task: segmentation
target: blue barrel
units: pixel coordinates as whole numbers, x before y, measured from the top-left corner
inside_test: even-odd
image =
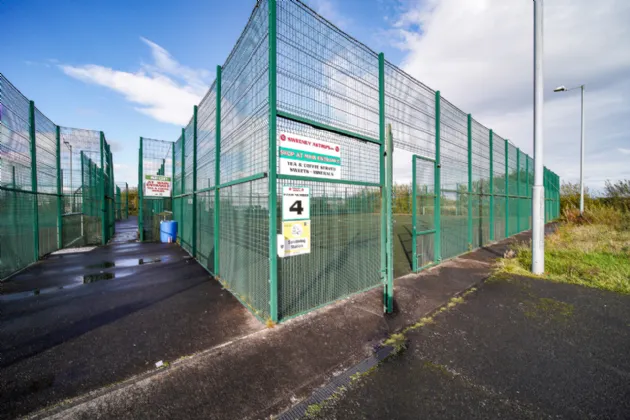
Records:
[[[162,243],[166,243],[170,242],[175,243],[177,238],[177,222],[170,220],[168,221],[161,221],[160,226],[160,239]]]

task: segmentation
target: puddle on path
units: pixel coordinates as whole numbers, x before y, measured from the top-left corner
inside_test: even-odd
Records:
[[[115,274],[107,272],[108,273],[103,273],[84,275],[83,278],[83,284],[88,284],[97,282],[103,280],[107,280],[115,278]]]

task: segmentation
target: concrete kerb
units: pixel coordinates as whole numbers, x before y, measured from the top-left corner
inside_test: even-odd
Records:
[[[362,365],[368,368],[374,365],[370,360],[379,362],[391,354],[391,348],[384,347],[380,344],[390,335],[447,305],[450,299],[463,294],[489,277],[491,261],[516,241],[527,239],[529,234],[524,233],[485,248],[498,248],[492,254],[478,260],[470,257],[476,253],[484,253],[484,248],[456,258],[418,274],[409,275],[397,279],[397,289],[411,289],[406,300],[404,291],[401,295],[397,313],[387,317],[378,312],[380,291],[375,290],[341,300],[318,311],[288,321],[275,327],[254,332],[191,355],[178,358],[166,367],[156,369],[99,389],[32,414],[28,418],[38,419],[47,417],[62,418],[72,415],[74,410],[85,412],[98,406],[98,399],[102,400],[113,394],[124,393],[126,389],[145,386],[157,379],[164,380],[187,366],[215,357],[228,349],[227,353],[241,350],[251,342],[254,347],[262,340],[277,348],[279,356],[283,350],[295,351],[289,346],[282,346],[283,340],[278,339],[283,333],[313,325],[329,328],[332,321],[339,330],[349,319],[336,317],[331,315],[350,309],[359,309],[364,315],[351,318],[361,322],[369,318],[371,327],[357,334],[365,341],[358,340],[334,364],[336,369],[331,369],[330,364],[321,370],[308,373],[291,385],[289,393],[276,389],[270,389],[266,407],[259,407],[253,414],[274,414],[282,412],[299,402],[306,409],[314,390],[325,388],[332,378],[339,376],[338,383],[342,378],[343,372],[359,371]],[[426,293],[431,296],[414,305],[414,295],[425,290],[424,285],[430,283],[439,288]],[[469,274],[473,268],[474,276],[461,284],[461,279],[454,278],[449,270],[467,270]],[[335,343],[328,343],[323,348],[335,347]],[[266,378],[261,381],[273,382],[273,378]],[[298,394],[302,396],[301,401],[294,398]],[[326,394],[320,392],[318,400]],[[333,394],[338,387],[331,387]],[[248,370],[252,366],[242,366]],[[344,328],[354,328],[348,325]]]

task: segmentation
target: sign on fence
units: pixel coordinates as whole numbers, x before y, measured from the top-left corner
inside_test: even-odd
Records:
[[[339,145],[294,134],[284,133],[280,133],[279,140],[280,173],[286,175],[293,175],[320,178],[341,179],[341,149]]]
[[[310,220],[310,199],[309,188],[303,187],[283,186],[282,211],[282,217],[284,221],[297,220]]]
[[[311,251],[311,234],[310,230],[311,223],[309,219],[304,221],[287,221],[283,222],[282,234],[278,235],[278,256],[282,258],[296,255],[309,254]]]
[[[171,197],[171,177],[164,176],[160,175],[145,175],[144,186],[144,197]]]

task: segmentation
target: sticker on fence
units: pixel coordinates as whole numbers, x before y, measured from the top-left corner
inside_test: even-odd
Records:
[[[144,186],[144,197],[171,197],[171,177],[164,176],[160,175],[145,175]]]
[[[282,217],[284,221],[297,220],[310,220],[310,199],[309,188],[303,187],[283,186],[282,211]]]
[[[309,219],[305,221],[289,221],[283,222],[283,233],[278,236],[278,256],[282,258],[296,255],[309,254],[311,251],[311,234],[310,229],[311,223]]]
[[[304,176],[318,178],[341,179],[341,149],[339,145],[319,140],[287,133],[281,133],[279,136],[279,146],[280,174],[287,175]]]

